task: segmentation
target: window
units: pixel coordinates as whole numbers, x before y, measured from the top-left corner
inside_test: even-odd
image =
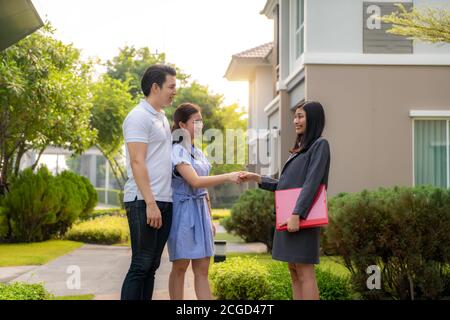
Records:
[[[424,120],[414,119],[414,185],[430,184],[437,187],[450,188],[450,161],[449,152],[450,146],[449,135],[450,119],[442,119]]]
[[[304,51],[304,0],[296,0],[296,4],[297,8],[296,12],[295,39],[295,57],[297,60]]]
[[[304,16],[305,0],[290,0],[290,21],[290,35],[290,54],[291,70],[298,64],[298,60],[304,52]]]

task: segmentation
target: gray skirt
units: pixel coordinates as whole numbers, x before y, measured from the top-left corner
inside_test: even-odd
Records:
[[[312,264],[319,264],[320,246],[320,234],[321,230],[320,226],[315,228],[311,228],[301,229],[297,232],[279,231],[275,230],[272,253],[272,259],[293,263]]]

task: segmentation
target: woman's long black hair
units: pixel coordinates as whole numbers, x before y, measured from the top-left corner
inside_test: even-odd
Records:
[[[321,137],[325,126],[325,115],[323,107],[319,102],[311,101],[306,101],[297,106],[295,110],[296,110],[302,107],[306,114],[306,132],[303,134],[298,134],[294,145],[290,152],[295,153],[308,149],[317,139]]]

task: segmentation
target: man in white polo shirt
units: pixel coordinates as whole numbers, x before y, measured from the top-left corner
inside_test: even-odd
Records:
[[[155,272],[160,264],[160,259],[170,231],[172,219],[172,191],[171,187],[172,165],[171,157],[172,139],[169,123],[164,113],[163,108],[172,104],[176,91],[176,71],[171,67],[164,65],[154,65],[147,69],[141,81],[141,87],[145,97],[127,116],[123,124],[123,132],[126,145],[126,159],[128,179],[125,186],[124,199],[130,230],[132,253],[132,261],[122,287],[121,300],[151,300],[153,292]]]

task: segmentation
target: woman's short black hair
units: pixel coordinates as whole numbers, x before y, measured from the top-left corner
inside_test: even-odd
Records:
[[[323,107],[319,102],[311,101],[306,101],[297,106],[295,110],[296,110],[302,107],[306,114],[306,132],[303,134],[298,134],[295,143],[293,147],[290,151],[293,153],[308,149],[317,139],[321,137],[325,126],[325,115]]]
[[[146,70],[141,80],[141,88],[143,93],[147,98],[149,95],[152,87],[155,82],[161,89],[165,82],[167,75],[176,76],[176,70],[170,66],[166,65],[152,65]]]

